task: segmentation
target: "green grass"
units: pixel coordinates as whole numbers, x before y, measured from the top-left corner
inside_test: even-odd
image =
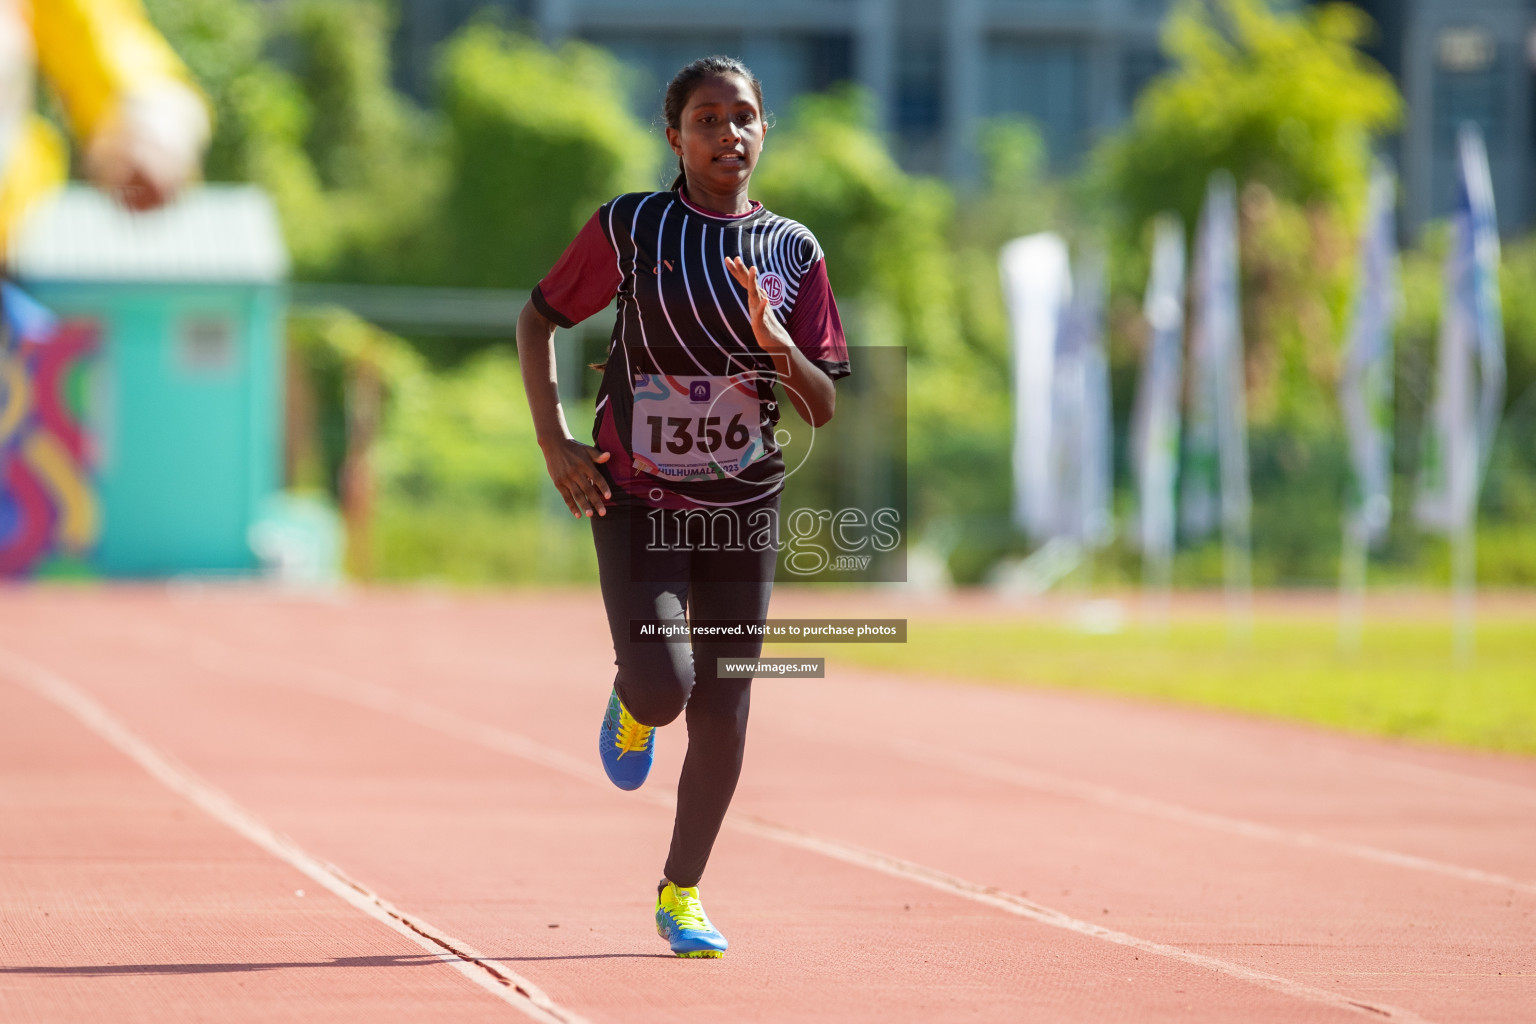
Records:
[[[824,652],[832,660],[880,668],[1076,690],[1091,690],[1227,709],[1319,724],[1355,732],[1506,752],[1536,754],[1536,622],[1508,616],[1479,623],[1474,657],[1463,666],[1453,660],[1451,624],[1434,620],[1367,621],[1358,654],[1339,650],[1336,623],[1325,617],[1259,619],[1248,643],[1230,641],[1224,619],[1176,620],[1164,634],[1132,627],[1116,635],[1088,636],[1069,627],[1036,622],[968,624],[911,620],[906,645],[839,645]]]
[[[540,584],[549,581],[596,583],[597,573],[590,526],[558,511],[509,513],[474,505],[455,507],[440,503],[414,505],[402,502],[381,502],[373,523],[375,566],[372,579],[391,582],[426,581],[473,587]]]

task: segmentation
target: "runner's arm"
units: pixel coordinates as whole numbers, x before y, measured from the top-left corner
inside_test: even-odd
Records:
[[[550,476],[575,517],[607,514],[603,499],[611,499],[611,492],[594,464],[608,461],[609,454],[576,440],[569,429],[559,397],[554,349],[555,325],[529,301],[520,313],[516,331],[520,370],[536,433]]]
[[[798,347],[790,342],[783,348],[768,350],[791,403],[802,418],[813,427],[819,427],[831,419],[835,412],[836,396],[834,383],[828,375],[808,359]]]
[[[771,358],[793,406],[803,419],[813,427],[818,427],[829,421],[835,413],[836,393],[832,379],[804,355],[777,316],[769,315],[768,297],[758,282],[757,267],[747,267],[740,257],[727,257],[726,264],[731,275],[747,292],[749,310],[755,339]]]

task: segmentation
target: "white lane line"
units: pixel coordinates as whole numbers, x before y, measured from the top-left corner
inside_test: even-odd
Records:
[[[1368,754],[1366,761],[1366,769],[1382,777],[1398,781],[1407,781],[1417,785],[1429,784],[1446,791],[1464,791],[1470,788],[1528,802],[1536,799],[1536,788],[1528,784],[1473,775],[1464,772],[1432,767]]]
[[[864,746],[868,749],[897,756],[931,767],[947,769],[999,781],[1041,793],[1086,801],[1103,807],[1238,836],[1337,854],[1401,868],[1422,871],[1536,895],[1536,883],[1490,872],[1362,844],[1326,838],[1314,834],[1206,812],[1176,804],[1135,795],[1106,786],[1034,770],[998,759],[954,751],[916,741],[892,739]],[[805,737],[831,744],[849,745],[846,739],[834,737],[829,731],[794,724],[789,728]]]
[[[1228,961],[1109,929],[1019,897],[921,865],[837,840],[806,833],[753,816],[731,812],[725,824],[749,834],[922,885],[1054,927],[1175,960],[1309,1002],[1405,1024],[1430,1024],[1424,1018],[1399,1007],[1359,1000]],[[224,643],[203,639],[200,643],[203,667],[250,680],[259,685],[275,685],[346,702],[403,719],[449,736],[517,757],[612,792],[612,786],[592,760],[580,759],[504,728],[469,718],[334,670],[267,656],[268,664],[283,671],[275,676],[249,667],[252,660]],[[649,789],[627,795],[667,807],[674,805],[671,796]]]
[[[403,935],[481,987],[541,1024],[589,1024],[585,1019],[555,1003],[533,983],[416,916],[398,908],[344,874],[340,869],[307,853],[292,840],[270,828],[228,796],[133,733],[103,707],[64,677],[8,650],[0,649],[0,667],[10,678],[60,707],[168,788],[276,858],[292,866],[351,905]]]
[[[1117,790],[1111,787],[1037,771],[997,759],[962,753],[915,741],[884,740],[875,748],[932,766],[971,773],[1047,794],[1083,800],[1108,808],[1260,841],[1279,843],[1536,895],[1536,883],[1461,865],[1206,812]],[[534,742],[481,723],[472,722],[398,692],[313,666],[288,664],[291,672],[306,673],[329,695],[382,712],[415,718],[418,722],[501,751],[535,760],[544,757],[564,758],[559,770],[605,786],[606,779],[593,763],[544,747],[537,758],[521,745]],[[197,638],[203,649],[199,660],[203,667],[270,685],[272,680],[257,671],[238,671],[232,666],[248,664],[236,649],[220,641]],[[830,732],[800,723],[787,728],[821,742],[848,744],[847,738],[833,737]],[[191,657],[195,651],[178,645],[180,656]],[[464,729],[479,731],[471,737]]]
[[[1347,996],[1175,946],[1144,939],[1087,922],[1029,900],[918,864],[854,845],[809,834],[751,816],[734,813],[726,820],[739,830],[794,847],[962,897],[1046,925],[1186,963],[1295,998],[1381,1019],[1414,1024],[1429,1024],[1424,1019],[1408,1010],[1385,1004],[1352,999]]]

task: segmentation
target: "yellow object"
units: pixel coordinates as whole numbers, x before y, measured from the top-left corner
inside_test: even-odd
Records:
[[[151,24],[139,0],[0,0],[0,8],[14,3],[30,29],[39,71],[60,98],[74,138],[84,146],[107,123],[124,97],[169,82],[195,89],[183,64]],[[67,172],[66,150],[56,130],[33,113],[16,130],[14,145],[0,178],[0,246],[4,245],[26,207],[63,181]]]
[[[96,494],[90,482],[65,447],[53,434],[37,430],[26,439],[23,446],[25,456],[50,492],[59,513],[59,521],[55,533],[60,548],[73,554],[80,554],[88,551],[99,536],[99,518]]]
[[[626,753],[643,753],[648,750],[654,728],[638,722],[620,702],[620,723],[615,743],[621,753],[617,756],[621,757]]]

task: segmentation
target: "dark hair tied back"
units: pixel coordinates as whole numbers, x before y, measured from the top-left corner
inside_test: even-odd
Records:
[[[750,84],[755,95],[760,114],[766,118],[761,83],[749,68],[739,59],[722,55],[713,55],[695,60],[679,70],[667,87],[663,107],[663,114],[667,128],[680,129],[682,113],[696,87],[708,77],[738,76]],[[679,158],[678,173],[670,188],[675,191],[687,183],[682,162]]]

